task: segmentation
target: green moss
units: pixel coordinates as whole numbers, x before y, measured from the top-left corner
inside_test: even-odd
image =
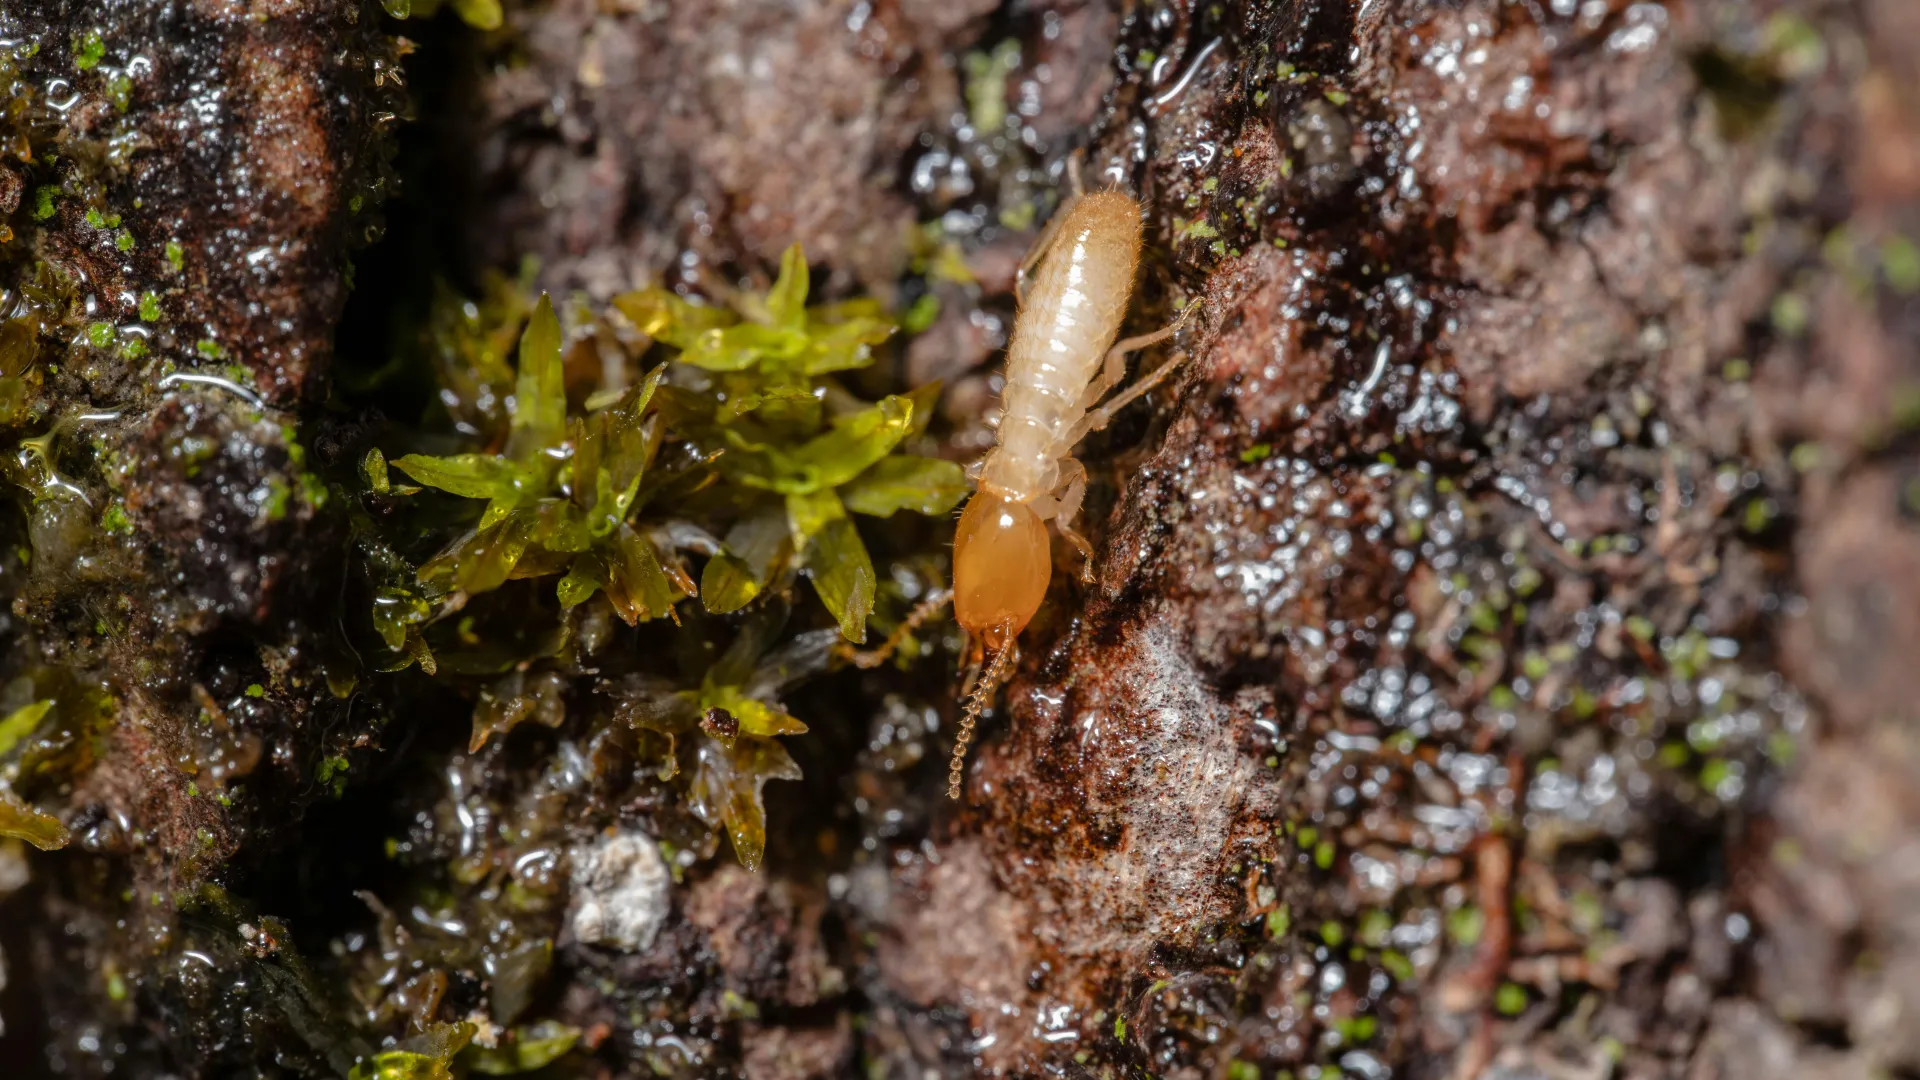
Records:
[[[1526,991],[1517,984],[1508,982],[1502,984],[1496,991],[1494,997],[1494,1009],[1503,1016],[1516,1016],[1525,1011],[1529,999]]]
[[[478,30],[496,30],[502,26],[505,16],[499,0],[448,0],[446,6],[451,7],[460,18]],[[388,14],[399,19],[432,17],[443,5],[441,0],[382,0],[382,5]]]
[[[511,1075],[537,1071],[565,1056],[578,1042],[582,1034],[578,1028],[550,1020],[543,1020],[527,1026],[513,1029],[494,1047],[468,1046],[460,1055],[459,1062],[475,1073],[486,1075]]]
[[[105,84],[108,99],[119,113],[126,113],[132,104],[133,79],[126,71],[116,71],[107,76]]]
[[[1471,905],[1465,905],[1448,912],[1446,919],[1446,929],[1448,937],[1456,944],[1462,947],[1471,947],[1477,944],[1484,929],[1485,916],[1479,907]]]
[[[476,1028],[470,1023],[436,1024],[425,1033],[407,1040],[397,1048],[376,1054],[354,1066],[348,1074],[350,1080],[455,1080],[454,1060],[471,1042]]]
[[[1291,913],[1289,905],[1281,904],[1267,914],[1265,921],[1265,927],[1268,937],[1275,940],[1280,940],[1288,934],[1291,924]]]
[[[261,506],[268,521],[277,522],[284,519],[292,499],[292,489],[278,476],[270,478],[268,486],[268,497]]]
[[[54,700],[47,699],[34,702],[16,709],[0,720],[0,757],[4,757],[22,740],[30,736],[54,707]]]
[[[330,788],[336,797],[344,791],[346,779],[352,763],[343,755],[332,755],[322,759],[316,768],[314,780],[319,786]]]
[[[1782,335],[1789,338],[1801,338],[1807,333],[1811,318],[1811,309],[1806,299],[1795,293],[1787,292],[1776,297],[1771,308],[1771,319],[1776,330]]]
[[[1392,978],[1401,983],[1409,982],[1415,977],[1415,970],[1409,958],[1397,950],[1385,950],[1378,957],[1380,965]]]
[[[57,818],[37,810],[24,802],[8,788],[0,786],[0,837],[22,840],[42,850],[53,850],[65,847],[70,838],[67,827]]]
[[[1355,1046],[1372,1040],[1378,1032],[1378,1019],[1370,1015],[1336,1018],[1332,1024],[1332,1029],[1340,1038],[1342,1045]]]
[[[1357,928],[1356,936],[1358,941],[1371,948],[1380,948],[1385,945],[1394,924],[1393,918],[1388,912],[1378,909],[1372,909],[1364,913]]]
[[[1895,291],[1904,295],[1910,295],[1920,291],[1920,245],[1904,236],[1896,235],[1885,239],[1880,246],[1881,269],[1888,286]]]
[[[90,29],[74,36],[72,47],[72,54],[75,67],[82,71],[88,71],[98,66],[105,57],[105,42],[99,29]]]
[[[133,523],[122,503],[116,502],[109,504],[102,513],[100,524],[103,530],[112,535],[122,536],[129,535],[134,531]]]
[[[902,326],[908,333],[919,333],[930,327],[938,316],[940,309],[939,298],[930,292],[918,297],[902,318]]]
[[[871,363],[895,328],[870,300],[810,306],[807,262],[797,246],[786,253],[772,287],[716,308],[656,287],[618,296],[610,313],[575,305],[569,317],[601,341],[615,332],[641,342],[631,359],[652,365],[627,384],[569,396],[561,316],[547,297],[528,305],[516,284],[493,278],[482,301],[470,303],[443,289],[418,341],[440,380],[437,410],[470,437],[465,444],[389,454],[376,446],[359,459],[366,500],[395,524],[364,518],[362,546],[371,575],[375,665],[388,671],[415,665],[430,676],[486,669],[496,677],[478,693],[469,748],[476,752],[529,719],[556,726],[568,716],[558,677],[524,665],[566,641],[566,629],[499,631],[492,615],[524,604],[505,597],[511,581],[538,582],[565,618],[602,610],[630,625],[670,622],[685,640],[712,639],[713,616],[728,615],[740,629],[717,661],[693,665],[665,688],[624,701],[617,717],[664,743],[658,775],[683,782],[688,806],[705,825],[728,836],[742,864],[757,867],[766,843],[762,790],[767,779],[798,779],[800,770],[778,740],[807,731],[766,689],[825,667],[834,640],[863,641],[883,588],[857,518],[947,514],[968,489],[957,464],[906,452],[929,421],[937,386],[865,401],[841,380]],[[801,578],[809,580],[834,628],[798,634],[780,649],[777,635]],[[421,535],[414,521],[444,537],[437,552],[416,565],[399,553]]]
[[[1179,230],[1179,239],[1184,240],[1210,240],[1218,237],[1218,230],[1203,219],[1189,223]]]
[[[977,132],[988,133],[995,131],[1005,124],[1009,115],[1006,99],[1006,83],[1011,74],[1018,68],[1021,58],[1021,46],[1018,38],[1000,42],[991,52],[975,52],[967,54],[962,63],[966,78],[966,95],[970,123]]]

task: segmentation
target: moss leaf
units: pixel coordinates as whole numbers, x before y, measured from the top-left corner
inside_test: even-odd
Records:
[[[509,501],[517,500],[523,492],[533,489],[537,479],[527,470],[504,458],[488,454],[465,454],[442,457],[408,454],[390,463],[419,483],[467,498]]]
[[[470,1023],[437,1024],[429,1031],[404,1041],[399,1048],[378,1053],[354,1066],[349,1073],[349,1080],[454,1080],[453,1059],[472,1039],[476,1027]]]
[[[22,739],[31,735],[54,705],[52,698],[34,702],[13,711],[0,721],[0,756],[4,756]]]
[[[804,547],[831,522],[844,519],[846,514],[844,505],[836,492],[830,489],[806,494],[792,494],[786,498],[787,516],[793,537]]]
[[[70,838],[69,830],[56,818],[28,806],[4,786],[0,786],[0,836],[20,839],[44,851],[61,849],[66,846]]]
[[[700,591],[702,602],[707,611],[716,614],[725,614],[740,610],[760,594],[762,586],[752,566],[744,560],[729,554],[721,553],[710,558],[702,572]]]
[[[806,551],[806,563],[816,591],[839,625],[841,636],[850,642],[859,643],[865,641],[867,620],[873,605],[876,581],[873,565],[857,531],[850,520],[843,518],[827,523],[811,540]]]
[[[608,560],[605,588],[617,614],[632,626],[640,621],[672,615],[673,592],[672,585],[661,565],[658,554],[651,540],[622,523],[613,537]]]
[[[485,969],[492,982],[489,998],[489,1009],[493,1023],[504,1026],[514,1023],[532,1003],[536,991],[552,966],[553,946],[551,939],[542,938],[523,943],[503,953],[489,953],[485,959]]]
[[[519,363],[511,412],[511,428],[507,456],[518,462],[526,463],[561,443],[566,433],[566,399],[563,380],[560,327],[549,298],[543,295],[533,311],[520,343]]]
[[[770,322],[777,327],[797,330],[805,327],[806,317],[805,307],[809,289],[809,275],[807,263],[800,244],[796,243],[789,246],[783,253],[779,275],[766,301],[767,312]]]
[[[490,31],[499,29],[503,23],[503,12],[500,0],[451,0],[451,5],[459,16],[470,25],[479,30]]]
[[[588,510],[588,527],[595,536],[605,536],[625,520],[639,493],[639,482],[659,452],[662,429],[659,418],[643,415],[659,381],[659,370],[622,398],[622,403],[594,414],[582,423],[574,457],[574,502]]]
[[[549,728],[557,728],[565,721],[564,680],[553,672],[524,672],[516,671],[481,690],[473,713],[469,752],[478,752],[495,734],[504,734],[522,722],[531,720]]]
[[[426,601],[410,589],[391,587],[383,587],[375,592],[372,618],[375,629],[389,648],[398,651],[404,647],[409,631],[425,625],[432,611]]]
[[[736,685],[703,688],[701,699],[702,709],[721,708],[732,714],[739,722],[741,732],[748,735],[764,737],[804,734],[808,729],[804,723],[779,708],[760,699],[748,696]]]
[[[850,481],[889,453],[909,433],[914,409],[911,400],[903,396],[893,395],[836,423],[832,430],[807,442],[792,454],[792,459],[817,487],[833,487]]]
[[[826,670],[839,635],[835,629],[822,629],[799,634],[761,657],[741,688],[746,695],[764,700],[773,700],[775,695],[803,679]]]
[[[694,347],[705,333],[735,324],[737,318],[726,310],[692,303],[669,290],[655,287],[623,294],[614,298],[613,305],[643,333],[650,337],[683,351]]]
[[[603,586],[606,574],[604,564],[596,554],[586,554],[575,559],[556,587],[558,600],[564,609],[570,609],[584,602]]]
[[[634,673],[617,680],[602,681],[598,691],[615,699],[614,719],[635,728],[656,732],[673,740],[692,731],[701,718],[696,692],[680,689],[676,683],[658,676]],[[666,763],[670,769],[674,763],[670,754]]]
[[[873,361],[873,347],[885,342],[895,331],[895,325],[880,315],[878,305],[872,305],[870,314],[866,306],[840,305],[831,315],[816,311],[809,321],[809,342],[800,367],[807,376],[868,367]]]
[[[469,1046],[461,1058],[474,1072],[486,1075],[510,1075],[538,1070],[563,1056],[575,1046],[581,1036],[580,1029],[552,1020],[542,1020],[529,1025],[514,1029],[499,1047],[491,1048]]]
[[[911,399],[895,394],[870,407],[836,420],[833,428],[789,451],[757,440],[735,427],[727,427],[722,434],[735,451],[721,461],[739,483],[791,495],[805,495],[848,482],[887,455],[911,430],[914,407]]]
[[[847,510],[884,518],[904,508],[929,516],[947,513],[966,495],[968,487],[963,468],[953,462],[932,458],[897,456],[884,458],[840,489],[839,493]]]
[[[726,550],[746,563],[762,587],[766,587],[789,563],[796,548],[792,526],[784,506],[769,501],[738,521],[728,531],[724,539]]]
[[[769,358],[788,359],[799,356],[806,347],[807,340],[803,332],[751,323],[706,331],[691,346],[682,351],[678,359],[684,363],[713,372],[737,372],[753,368]]]
[[[525,526],[518,514],[484,528],[469,532],[419,569],[417,577],[423,585],[462,590],[470,595],[495,590],[508,579],[526,550]]]
[[[701,740],[697,768],[690,790],[690,807],[709,827],[726,829],[740,863],[749,870],[759,870],[766,842],[763,788],[768,779],[801,780],[802,772],[778,741],[741,735],[728,744],[716,739]]]
[[[646,414],[665,367],[654,369],[640,384],[628,390],[615,405],[592,414],[581,423],[573,464],[574,502],[588,511],[589,529],[595,537],[608,536],[633,507],[642,477],[662,443],[662,426],[658,418]]]

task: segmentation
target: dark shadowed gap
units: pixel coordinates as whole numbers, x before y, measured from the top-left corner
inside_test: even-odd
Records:
[[[385,235],[353,256],[353,287],[336,333],[332,396],[336,404],[353,413],[372,414],[407,424],[417,419],[429,403],[436,388],[432,372],[417,364],[393,364],[399,345],[426,316],[438,277],[466,296],[476,294],[479,276],[467,249],[463,222],[476,204],[476,138],[481,122],[477,105],[481,58],[477,36],[449,13],[435,19],[406,23],[406,35],[420,45],[404,62],[414,118],[399,125],[394,166],[400,184],[382,208]]]
[[[397,123],[393,169],[400,183],[380,209],[385,233],[352,255],[352,289],[336,333],[328,417],[314,440],[323,450],[359,449],[364,433],[388,423],[411,425],[428,409],[436,385],[433,373],[402,346],[428,314],[438,278],[466,296],[476,292],[478,276],[464,242],[463,222],[476,203],[474,134],[479,130],[480,37],[448,11],[435,18],[395,25],[418,46],[403,63],[413,117]],[[442,779],[424,773],[422,748],[449,749],[466,738],[466,703],[407,672],[388,677],[367,672],[345,709],[376,707],[375,703],[407,702],[391,715],[370,758],[355,761],[351,781],[339,797],[321,794],[274,848],[233,868],[229,893],[258,912],[284,919],[305,956],[324,957],[328,940],[355,928],[371,928],[375,918],[355,892],[391,895],[410,871],[387,856],[386,840],[403,835],[417,800],[395,797],[395,786],[414,786],[430,801]],[[353,587],[340,592],[344,605],[365,604],[365,592]],[[342,573],[359,574],[359,561],[348,558]]]

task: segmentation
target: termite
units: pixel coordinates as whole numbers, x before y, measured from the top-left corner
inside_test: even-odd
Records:
[[[949,770],[949,798],[960,797],[965,757],[979,718],[1012,665],[1018,636],[1039,608],[1051,578],[1051,554],[1045,523],[1049,521],[1082,553],[1082,580],[1092,580],[1092,545],[1072,527],[1084,497],[1087,472],[1071,452],[1083,437],[1104,427],[1122,408],[1164,380],[1184,358],[1180,353],[1118,394],[1113,392],[1127,374],[1126,356],[1170,338],[1200,305],[1189,305],[1173,323],[1159,331],[1116,341],[1131,298],[1143,240],[1142,212],[1138,201],[1118,191],[1083,194],[1074,171],[1074,197],[1052,219],[1020,267],[1019,307],[1009,351],[996,444],[971,472],[977,488],[960,517],[954,543],[952,590],[935,589],[876,650],[842,652],[856,667],[876,667],[950,598],[958,621],[969,636],[976,679],[967,697]]]
[[[965,757],[978,719],[1011,666],[1017,638],[1039,608],[1052,576],[1047,521],[1081,552],[1083,580],[1092,580],[1091,545],[1072,527],[1084,499],[1087,472],[1072,452],[1083,437],[1102,428],[1125,406],[1163,381],[1184,358],[1180,353],[1121,392],[1113,393],[1127,374],[1126,356],[1171,337],[1198,304],[1190,305],[1174,323],[1158,331],[1117,341],[1131,299],[1143,240],[1141,204],[1124,193],[1077,194],[1051,221],[1022,265],[1019,307],[1009,350],[996,443],[977,468],[976,489],[958,521],[953,552],[953,597],[956,619],[967,632],[983,665],[964,709],[950,766],[948,796],[960,798]]]

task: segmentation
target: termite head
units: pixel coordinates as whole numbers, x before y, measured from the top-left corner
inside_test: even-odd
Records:
[[[953,567],[955,616],[962,627],[989,651],[1001,651],[1027,625],[1043,600],[1051,575],[1049,542],[1045,525],[1029,504],[1007,497],[990,487],[982,487],[967,504],[956,530]]]

